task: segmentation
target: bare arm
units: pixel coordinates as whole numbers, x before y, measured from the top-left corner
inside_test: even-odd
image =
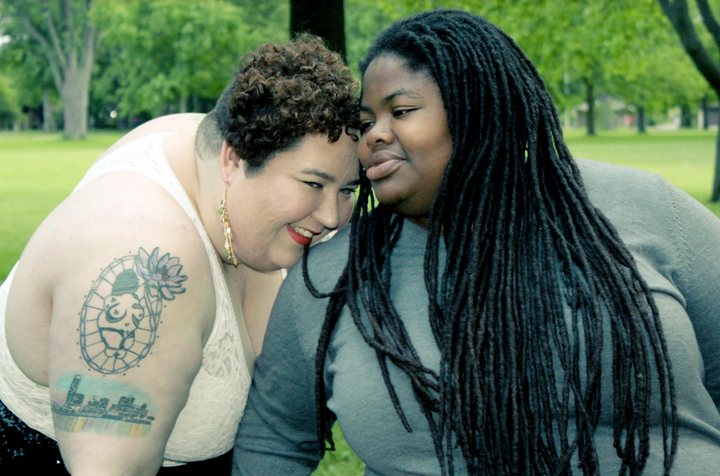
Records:
[[[161,465],[165,447],[178,415],[186,403],[192,383],[201,365],[203,343],[212,325],[214,298],[206,255],[195,230],[189,220],[166,193],[136,174],[118,173],[91,183],[60,207],[28,249],[17,275],[19,286],[38,276],[30,263],[45,263],[52,305],[48,341],[48,375],[56,437],[65,463],[72,475],[137,474],[155,474]],[[126,184],[131,177],[134,185]]]

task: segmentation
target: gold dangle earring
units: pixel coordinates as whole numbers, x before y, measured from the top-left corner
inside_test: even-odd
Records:
[[[217,211],[222,223],[225,240],[225,258],[232,261],[232,263],[236,268],[238,264],[232,245],[232,232],[227,213],[227,184],[224,191],[223,198],[221,202],[221,206]]]

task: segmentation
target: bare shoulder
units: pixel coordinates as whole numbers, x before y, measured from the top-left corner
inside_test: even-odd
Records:
[[[99,160],[125,144],[129,143],[146,136],[158,133],[167,132],[173,132],[184,135],[190,135],[194,137],[198,126],[205,114],[195,113],[186,113],[184,114],[175,114],[160,117],[147,122],[139,126],[128,133],[116,142],[100,156]]]
[[[133,172],[115,172],[94,180],[65,200],[41,225],[31,239],[18,264],[8,305],[7,332],[9,344],[22,370],[36,382],[46,384],[48,368],[41,364],[47,351],[47,339],[52,328],[61,332],[69,341],[78,342],[76,334],[88,306],[98,307],[99,303],[87,301],[89,295],[106,296],[121,290],[132,273],[121,274],[126,269],[132,269],[137,289],[145,289],[155,297],[159,295],[164,303],[161,311],[172,310],[176,316],[172,322],[182,326],[166,325],[167,337],[185,334],[189,329],[196,334],[200,343],[204,343],[212,327],[214,315],[214,297],[212,277],[206,251],[199,234],[189,217],[169,193],[149,178]],[[120,339],[121,347],[130,344]]]
[[[49,281],[58,285],[68,278],[64,270],[77,269],[77,260],[80,254],[88,262],[96,256],[104,262],[109,254],[129,247],[134,241],[139,246],[148,241],[155,241],[187,255],[185,260],[201,267],[207,263],[206,253],[199,235],[191,220],[173,197],[163,188],[151,179],[139,173],[119,171],[97,178],[69,197],[48,217],[38,230],[28,246],[27,254],[52,252],[56,269],[61,272],[48,274]]]

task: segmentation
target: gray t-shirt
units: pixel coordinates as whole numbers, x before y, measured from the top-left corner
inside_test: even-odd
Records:
[[[679,443],[672,475],[720,475],[720,220],[699,203],[658,176],[643,171],[584,160],[577,161],[592,203],[608,217],[631,252],[658,306],[674,374],[680,430]],[[236,441],[233,475],[274,474],[310,474],[319,461],[315,416],[315,353],[328,299],[314,299],[306,289],[299,266],[290,272],[275,303],[247,406]],[[367,466],[367,475],[436,475],[440,472],[428,425],[413,395],[408,377],[389,362],[390,376],[413,432],[408,434],[395,411],[382,378],[375,352],[365,343],[346,309],[335,329],[326,360],[325,375],[327,406],[337,417],[346,440]],[[423,261],[427,235],[425,230],[407,221],[392,255],[391,296],[424,365],[438,370],[440,355],[428,322],[428,300],[423,277]],[[611,351],[607,344],[603,351],[602,414],[595,438],[602,474],[618,474],[620,461],[613,446]],[[346,262],[348,242],[347,228],[327,243],[314,248],[309,259],[310,278],[320,291],[331,291]],[[655,395],[651,426],[651,452],[644,475],[662,474],[663,460],[662,431],[660,425],[659,398]],[[460,453],[456,453],[456,475],[468,474]]]

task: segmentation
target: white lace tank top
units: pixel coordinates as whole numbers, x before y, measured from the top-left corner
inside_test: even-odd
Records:
[[[254,357],[242,316],[236,318],[218,256],[196,211],[171,169],[162,150],[162,139],[173,133],[160,133],[144,137],[119,148],[92,166],[75,190],[103,174],[120,170],[138,172],[151,178],[167,190],[177,201],[193,222],[204,244],[211,267],[215,291],[216,312],[213,328],[203,351],[202,365],[192,385],[187,404],[180,414],[166,446],[164,466],[173,466],[184,462],[204,460],[224,454],[232,448],[238,424],[243,414],[251,381],[250,357]],[[29,380],[16,365],[9,352],[4,330],[7,295],[14,273],[14,269],[0,288],[0,398],[6,407],[33,429],[55,439],[50,403],[50,390]],[[238,328],[237,322],[242,323],[242,329]]]

